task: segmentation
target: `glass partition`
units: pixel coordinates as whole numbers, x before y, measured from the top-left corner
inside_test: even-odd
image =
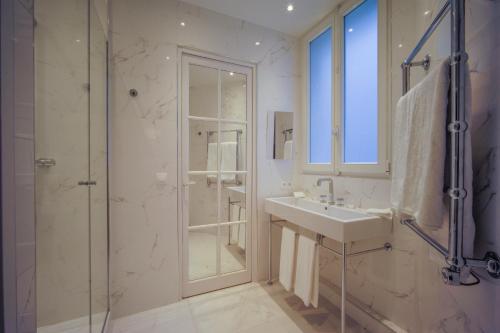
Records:
[[[36,194],[37,332],[52,332],[71,327],[73,331],[101,332],[108,312],[108,252],[107,123],[107,44],[106,29],[102,19],[108,15],[100,10],[105,0],[37,0],[35,4],[35,97]]]

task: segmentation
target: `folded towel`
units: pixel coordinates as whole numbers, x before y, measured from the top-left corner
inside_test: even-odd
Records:
[[[217,171],[217,143],[210,143],[208,144],[207,161],[207,166],[206,170],[209,171]]]
[[[291,290],[293,285],[293,280],[295,252],[295,239],[296,233],[292,230],[283,226],[282,234],[280,259],[279,280],[287,292]]]
[[[221,171],[237,171],[236,158],[237,160],[237,142],[221,142]],[[223,181],[234,181],[236,174],[222,174],[221,179]]]
[[[246,223],[243,223],[238,225],[238,244],[241,249],[244,250],[246,249]]]
[[[299,239],[296,270],[295,289],[295,294],[303,300],[305,306],[309,306],[311,303],[314,307],[318,307],[319,289],[319,253],[317,243],[313,240],[300,234]]]
[[[246,223],[244,224],[239,224],[238,227],[238,239],[239,239],[238,243],[241,249],[245,250],[246,248]],[[246,209],[240,206],[239,213],[239,220],[242,221],[246,220]]]
[[[238,239],[239,233],[239,226],[240,225],[236,224],[234,225],[230,225],[230,232],[231,230],[230,236],[231,234],[230,240],[230,244],[238,244],[239,242],[239,237]],[[230,220],[232,222],[239,221],[240,219],[240,213],[241,207],[235,204],[232,204],[230,208],[231,217]]]
[[[284,146],[284,155],[283,159],[286,160],[292,160],[293,158],[293,141],[291,140],[287,140],[289,141],[285,141]]]
[[[409,216],[415,218],[418,224],[436,229],[442,226],[444,210],[443,194],[446,147],[446,123],[448,99],[449,79],[449,61],[444,61],[426,76],[422,81],[399,100],[394,118],[393,153],[393,166],[391,196],[391,203],[397,214],[402,217]]]
[[[217,171],[218,166],[217,163],[217,143],[210,143],[208,144],[207,155],[207,165],[206,170],[209,171]],[[209,182],[216,183],[217,179],[217,175],[207,175],[207,179]]]
[[[371,209],[367,209],[366,212],[368,214],[374,215],[392,220],[393,214],[392,209],[388,208],[382,209],[369,208]]]

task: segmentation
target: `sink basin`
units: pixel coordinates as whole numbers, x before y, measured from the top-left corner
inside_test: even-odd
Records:
[[[283,197],[279,198],[269,198],[265,200],[265,211],[270,214],[312,231],[323,235],[329,238],[345,243],[355,241],[384,236],[390,234],[392,230],[392,221],[381,217],[370,215],[360,211],[323,204],[319,202],[308,199],[299,199],[292,197]]]

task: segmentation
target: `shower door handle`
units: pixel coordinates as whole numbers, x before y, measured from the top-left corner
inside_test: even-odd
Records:
[[[55,159],[49,158],[39,158],[35,160],[35,164],[39,167],[42,167],[46,168],[51,167],[56,165],[56,163]]]
[[[93,186],[97,185],[96,181],[80,181],[79,180],[78,185],[83,186]]]

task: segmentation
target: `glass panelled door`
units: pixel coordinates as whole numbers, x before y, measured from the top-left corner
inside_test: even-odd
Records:
[[[252,151],[251,146],[252,120],[252,68],[190,55],[182,55],[182,171],[183,198],[182,202],[183,244],[183,296],[189,296],[247,282],[251,280],[251,229],[250,225],[251,175],[250,171]]]

